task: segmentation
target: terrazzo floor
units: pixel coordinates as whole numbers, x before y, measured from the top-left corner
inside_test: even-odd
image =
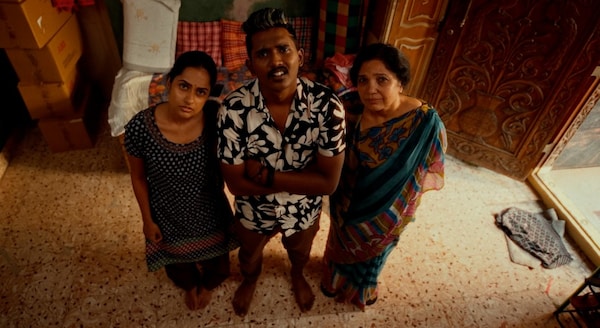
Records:
[[[503,232],[494,225],[494,215],[507,207],[514,206],[533,212],[543,211],[542,202],[527,185],[484,169],[472,166],[448,157],[445,189],[425,195],[414,223],[403,234],[400,245],[391,255],[381,277],[379,301],[362,312],[350,305],[339,304],[318,292],[320,262],[328,227],[328,217],[324,214],[306,273],[316,295],[315,308],[302,314],[295,304],[288,275],[289,264],[279,239],[271,240],[265,251],[265,267],[249,314],[242,318],[232,313],[231,298],[241,279],[237,265],[237,253],[232,253],[232,276],[214,292],[211,304],[205,310],[189,311],[184,305],[182,293],[171,284],[164,272],[150,273],[146,271],[141,220],[119,143],[104,130],[93,149],[54,154],[49,151],[38,129],[34,127],[27,131],[4,166],[0,186],[0,327],[363,327],[559,327],[551,314],[581,283],[592,272],[592,266],[567,238],[567,247],[576,260],[557,269],[530,268],[511,262]]]

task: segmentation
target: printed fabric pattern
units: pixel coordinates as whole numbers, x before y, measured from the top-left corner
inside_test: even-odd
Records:
[[[340,154],[345,150],[345,130],[344,109],[339,99],[328,87],[300,77],[297,81],[297,93],[289,113],[283,136],[279,131],[267,108],[259,89],[258,79],[252,80],[226,97],[219,112],[218,127],[219,132],[218,155],[222,162],[232,165],[242,164],[246,159],[260,158],[263,165],[270,167],[282,172],[300,170],[311,164],[316,158],[317,153],[330,157]],[[273,194],[256,196],[237,196],[235,202],[235,209],[243,225],[250,230],[266,233],[280,226],[286,236],[309,228],[320,216],[323,196],[291,194],[286,191]]]
[[[507,235],[512,240],[518,245],[525,250],[542,261],[542,266],[546,268],[555,268],[568,263],[573,260],[563,243],[561,238],[552,226],[551,222],[542,216],[531,213],[515,207],[511,207],[504,210],[501,214],[496,216],[496,223]]]
[[[155,271],[168,264],[183,263],[191,263],[214,258],[226,254],[237,247],[237,242],[226,234],[233,218],[229,203],[224,192],[224,185],[218,169],[218,162],[214,155],[215,134],[214,128],[207,128],[199,138],[187,144],[172,143],[162,135],[154,119],[155,106],[137,113],[126,126],[125,147],[129,154],[144,160],[148,186],[152,219],[160,228],[164,239],[158,243],[146,242],[146,258],[149,271]],[[218,106],[214,105],[213,114]]]

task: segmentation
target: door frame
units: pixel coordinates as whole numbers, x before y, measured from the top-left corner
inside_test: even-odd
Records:
[[[596,266],[600,266],[600,232],[596,231],[588,231],[582,223],[586,221],[585,215],[578,210],[575,205],[570,202],[567,196],[560,191],[549,176],[549,172],[558,157],[600,98],[600,66],[597,66],[592,75],[596,77],[595,82],[584,97],[566,125],[560,132],[553,143],[549,144],[540,162],[527,179],[528,181],[537,192],[546,206],[555,210],[560,219],[564,220],[566,224],[566,230],[569,235],[577,244],[586,255]]]

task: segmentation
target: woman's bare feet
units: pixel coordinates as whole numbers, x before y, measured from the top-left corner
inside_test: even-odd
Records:
[[[235,313],[239,316],[245,316],[247,313],[255,291],[256,287],[256,282],[248,282],[247,280],[243,280],[241,284],[236,291],[232,302]]]
[[[192,288],[192,289],[185,291],[185,298],[184,296],[186,306],[191,310],[196,310],[198,305],[198,292],[197,287]]]
[[[213,292],[204,288],[205,287],[200,287],[198,288],[197,297],[197,305],[196,309],[204,309],[210,302],[212,295]]]
[[[310,286],[302,274],[292,274],[292,288],[294,293],[295,299],[303,313],[310,310],[314,304],[315,296]]]

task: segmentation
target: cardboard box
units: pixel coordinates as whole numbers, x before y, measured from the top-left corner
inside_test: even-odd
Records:
[[[74,114],[68,117],[58,118],[46,118],[38,120],[38,125],[47,144],[52,152],[62,152],[72,150],[88,149],[94,146],[98,125],[97,118],[97,105],[92,94],[91,88],[88,84],[84,89],[84,95],[78,108]]]
[[[19,78],[20,82],[27,84],[43,82],[62,82],[66,81],[73,70],[74,70],[79,59],[82,55],[83,49],[82,37],[79,25],[76,16],[72,16],[60,29],[44,47],[40,49],[24,49],[18,48],[6,49],[6,53],[13,67]]]
[[[75,68],[65,82],[51,83],[42,82],[38,83],[18,83],[18,88],[22,98],[32,119],[36,119],[50,117],[63,117],[73,114],[76,110],[77,102],[75,98],[76,88],[78,81],[78,70]]]
[[[42,48],[73,14],[68,11],[60,11],[56,8],[52,6],[52,0],[26,0],[20,3],[10,2],[0,2],[0,48],[16,48],[37,49]]]
[[[88,149],[93,147],[94,143],[83,118],[79,117],[80,118],[60,119],[52,118],[42,119],[37,123],[49,147],[52,152],[62,152],[72,150]]]

